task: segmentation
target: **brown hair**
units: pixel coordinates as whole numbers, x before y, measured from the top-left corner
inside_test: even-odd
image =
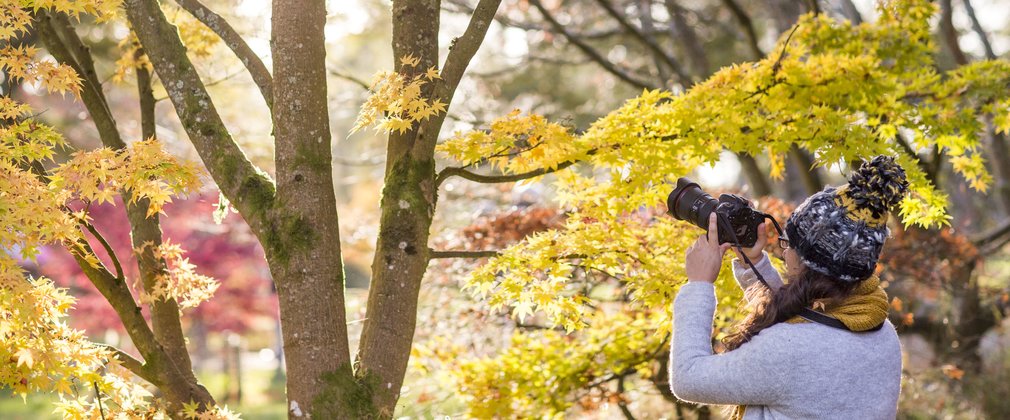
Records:
[[[766,328],[794,317],[805,307],[809,307],[817,300],[827,300],[827,306],[848,296],[860,282],[842,282],[805,267],[797,276],[774,292],[762,284],[756,283],[745,291],[754,305],[753,309],[737,327],[735,332],[723,339],[723,343],[727,351],[738,348]]]

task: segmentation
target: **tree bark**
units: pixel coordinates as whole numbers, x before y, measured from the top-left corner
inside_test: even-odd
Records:
[[[274,61],[273,117],[276,149],[277,202],[273,211],[273,222],[266,234],[280,240],[278,246],[270,247],[267,255],[277,288],[280,306],[282,331],[288,376],[287,389],[289,416],[295,418],[310,415],[317,418],[356,416],[347,410],[334,411],[333,403],[350,403],[356,393],[351,374],[343,292],[344,282],[337,213],[332,174],[331,138],[327,101],[324,31],[326,12],[323,0],[299,0],[290,2],[274,2],[272,12],[272,49]]]
[[[386,418],[393,416],[408,362],[416,323],[417,301],[421,282],[429,261],[429,231],[435,208],[437,187],[434,160],[434,148],[445,117],[444,113],[418,124],[414,129],[402,134],[390,134],[387,149],[387,166],[381,202],[380,228],[372,268],[372,277],[357,362],[359,367],[355,374],[357,380],[371,396],[376,416]],[[438,63],[439,0],[395,0],[393,4],[393,52],[397,71],[404,74],[417,74]],[[469,62],[481,44],[501,0],[480,0],[464,34],[454,40],[440,75],[442,79],[426,87],[424,94],[450,105],[457,86]],[[418,58],[421,63],[414,67],[404,66],[399,59],[408,55]]]

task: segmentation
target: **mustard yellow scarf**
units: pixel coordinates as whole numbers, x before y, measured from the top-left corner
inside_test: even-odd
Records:
[[[887,294],[881,286],[879,278],[873,276],[861,282],[853,291],[852,294],[841,302],[832,306],[822,307],[823,303],[815,301],[814,309],[833,317],[845,324],[852,331],[858,332],[870,330],[881,324],[887,317],[889,306]],[[746,406],[741,405],[736,407],[731,418],[735,420],[742,420]],[[785,322],[792,324],[811,322],[799,316],[795,316]]]

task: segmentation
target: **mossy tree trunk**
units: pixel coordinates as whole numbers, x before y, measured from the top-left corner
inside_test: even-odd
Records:
[[[380,229],[372,265],[373,276],[368,297],[366,318],[357,359],[360,367],[356,373],[359,383],[367,384],[378,416],[389,417],[393,415],[406,369],[415,330],[418,293],[430,256],[427,241],[437,198],[434,148],[445,117],[445,113],[420,123],[407,133],[390,135],[387,147],[387,162],[381,204]],[[438,67],[439,0],[394,0],[393,5],[393,31],[392,44],[396,71],[406,74],[422,72],[433,66]],[[465,33],[454,40],[440,73],[441,78],[428,86],[425,95],[449,104],[464,71],[483,40],[501,0],[480,0]],[[410,55],[421,60],[417,66],[403,66],[398,58]]]
[[[274,2],[272,12],[272,54],[274,62],[273,109],[277,193],[269,224],[261,235],[278,292],[284,351],[288,375],[287,390],[289,414],[293,418],[313,413],[313,401],[327,390],[323,376],[350,364],[344,302],[344,279],[331,162],[331,139],[327,101],[324,32],[326,13],[324,0],[300,0],[287,2]]]

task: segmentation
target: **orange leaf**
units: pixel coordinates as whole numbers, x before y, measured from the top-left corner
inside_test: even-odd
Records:
[[[942,372],[947,376],[952,379],[961,380],[965,372],[961,369],[957,368],[954,364],[946,364],[941,367]]]

